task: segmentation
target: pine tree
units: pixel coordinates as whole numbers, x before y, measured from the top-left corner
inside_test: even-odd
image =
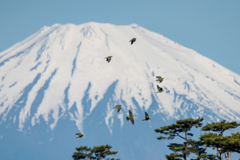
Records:
[[[73,159],[75,160],[84,159],[90,155],[92,153],[89,153],[91,150],[92,149],[86,146],[81,146],[79,147],[74,148],[78,151],[76,152],[74,152],[72,156]]]
[[[109,150],[113,147],[109,145],[102,145],[100,146],[94,146],[92,150],[90,147],[84,146],[76,147],[77,152],[74,152],[72,156],[72,157],[74,160],[87,159],[94,160],[92,159],[97,160],[101,160],[99,159],[104,158],[108,156],[117,154],[119,152],[111,151]],[[107,160],[120,160],[118,159],[111,158],[113,159],[111,159],[107,158]]]
[[[223,121],[215,123],[208,124],[201,129],[204,131],[213,131],[209,133],[203,135],[199,138],[209,147],[212,147],[213,149],[217,148],[218,150],[218,156],[220,160],[221,160],[221,154],[226,153],[227,153],[227,157],[229,160],[229,152],[235,152],[240,153],[240,134],[239,132],[235,133],[232,133],[231,136],[223,136],[224,131],[231,129],[237,128],[240,124],[234,121],[232,122],[226,122],[226,120],[223,120]],[[211,133],[213,132],[218,132],[216,133]]]
[[[207,145],[204,143],[205,142],[201,140],[195,141],[196,140],[192,141],[191,145],[193,146],[193,149],[190,150],[191,152],[196,154],[197,156],[196,160],[200,160],[201,159],[205,160],[209,159],[211,160],[215,160],[217,156],[212,154],[207,154],[206,149],[207,149]],[[192,158],[191,160],[193,160]]]
[[[155,132],[163,134],[168,135],[168,137],[159,136],[157,139],[159,140],[164,139],[174,139],[176,135],[177,136],[184,140],[184,142],[180,144],[178,143],[170,143],[170,145],[168,145],[169,149],[173,151],[174,153],[169,154],[171,155],[166,155],[166,158],[169,160],[181,160],[182,157],[185,160],[186,160],[188,155],[191,153],[198,153],[196,144],[195,146],[196,141],[194,141],[190,138],[193,137],[193,134],[189,132],[194,125],[197,128],[202,126],[202,124],[201,122],[205,119],[201,118],[195,119],[189,118],[191,119],[177,120],[176,123],[168,126],[161,127],[160,129],[155,129]],[[179,134],[184,133],[184,136],[183,136]]]
[[[113,146],[107,145],[102,145],[100,146],[94,146],[94,149],[93,147],[92,151],[95,155],[95,158],[93,159],[97,158],[97,160],[100,160],[101,158],[105,158],[106,156],[113,155],[117,154],[119,152],[111,151],[110,150],[112,147]],[[108,150],[107,152],[104,151]]]

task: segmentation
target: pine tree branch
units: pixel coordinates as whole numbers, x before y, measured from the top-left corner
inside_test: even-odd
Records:
[[[185,140],[186,140],[186,139],[177,133],[175,134],[177,135],[181,138]]]

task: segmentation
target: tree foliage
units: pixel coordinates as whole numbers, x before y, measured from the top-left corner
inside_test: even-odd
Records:
[[[210,131],[210,133],[205,134],[200,137],[200,138],[208,147],[212,147],[213,149],[217,148],[219,153],[219,157],[221,157],[221,154],[227,152],[235,152],[240,153],[240,134],[239,132],[235,133],[232,133],[231,136],[223,136],[224,131],[231,129],[237,128],[240,124],[234,121],[232,122],[226,122],[226,120],[222,120],[224,121],[208,124],[201,129],[204,131]],[[217,132],[218,133],[213,133],[213,132]]]
[[[72,156],[73,159],[76,160],[85,159],[96,160],[100,160],[102,158],[106,158],[108,156],[117,154],[119,152],[114,151],[110,151],[110,149],[113,147],[111,146],[107,144],[108,145],[95,146],[92,148],[86,146],[82,146],[78,147],[75,148],[77,152],[74,152]],[[107,158],[107,160],[120,160],[118,159],[111,158],[113,159],[111,159]]]
[[[173,151],[174,153],[169,154],[171,155],[166,155],[167,160],[176,159],[174,160],[183,158],[186,160],[187,156],[191,154],[189,153],[197,153],[200,145],[195,145],[196,141],[193,141],[191,137],[193,137],[193,134],[188,131],[192,130],[190,129],[195,126],[197,128],[202,126],[202,121],[205,119],[201,118],[196,119],[188,118],[190,119],[178,120],[177,119],[176,124],[174,124],[167,126],[162,127],[159,129],[155,129],[155,132],[160,133],[165,135],[167,136],[160,136],[156,138],[159,140],[166,139],[170,140],[175,138],[177,136],[185,141],[182,143],[170,143],[170,145],[168,145],[169,149]],[[199,154],[202,154],[206,152],[204,152],[199,152]],[[180,135],[183,134],[185,135]]]
[[[215,160],[217,157],[221,159],[220,156],[223,153],[228,152],[235,152],[240,153],[240,133],[238,132],[224,137],[223,135],[224,131],[238,127],[240,124],[236,122],[227,122],[224,120],[220,122],[216,122],[205,125],[207,126],[202,127],[203,118],[195,119],[191,119],[177,120],[176,123],[171,125],[162,127],[159,129],[155,129],[155,132],[165,135],[166,136],[160,136],[156,138],[159,140],[166,139],[170,140],[175,138],[176,136],[184,140],[183,143],[171,143],[168,145],[169,149],[173,151],[170,155],[166,155],[167,160],[180,160],[184,159],[192,153],[196,155],[196,160],[201,160],[199,159],[207,160],[207,159],[211,160]],[[189,132],[194,125],[196,128],[201,127],[203,131],[209,131],[210,133],[205,134],[201,136],[198,140],[192,140],[193,134]],[[207,154],[206,149],[211,146],[214,149],[218,148],[219,155]]]
[[[86,146],[79,146],[81,147],[76,147],[74,148],[78,151],[76,152],[74,152],[72,156],[73,159],[76,160],[80,159],[84,159],[90,155],[91,148],[90,148]]]
[[[209,131],[218,132],[222,135],[224,131],[231,129],[234,129],[238,127],[239,125],[240,127],[240,124],[235,121],[231,122],[226,122],[226,120],[222,120],[221,122],[215,122],[205,125],[207,126],[202,127],[202,130],[205,131]]]

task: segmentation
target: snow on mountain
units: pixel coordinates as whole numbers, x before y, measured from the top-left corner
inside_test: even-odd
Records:
[[[174,42],[159,34],[155,33],[135,24],[120,26],[91,22],[79,25],[67,24],[56,24],[50,27],[44,27],[28,38],[18,43],[0,54],[0,122],[3,123],[8,120],[18,124],[20,130],[40,122],[40,116],[53,130],[61,117],[67,114],[75,121],[79,130],[84,131],[83,120],[92,114],[96,106],[103,98],[107,90],[111,85],[116,83],[114,90],[113,101],[109,101],[108,106],[101,106],[106,112],[105,122],[111,132],[114,121],[113,116],[117,116],[122,126],[130,108],[138,120],[137,103],[142,111],[149,110],[154,97],[158,105],[156,109],[152,109],[152,114],[163,113],[169,118],[178,118],[182,116],[186,118],[204,116],[215,119],[208,111],[212,111],[218,118],[240,121],[240,76],[234,73],[215,62],[193,51]],[[83,106],[82,101],[87,92],[90,109]],[[122,111],[119,115],[112,108],[117,104],[122,104]],[[163,87],[166,92],[156,93],[156,84]],[[165,78],[163,82],[159,84],[154,76],[161,76]],[[138,38],[134,44],[130,45],[129,40],[134,37]],[[113,56],[111,62],[107,63],[104,57]],[[48,120],[53,117],[53,121]]]

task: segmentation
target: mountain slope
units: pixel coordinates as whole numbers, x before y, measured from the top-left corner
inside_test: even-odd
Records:
[[[84,131],[83,120],[89,116],[103,97],[107,90],[112,84],[117,83],[114,91],[113,101],[108,103],[108,106],[103,107],[106,111],[105,122],[111,131],[111,127],[113,124],[113,118],[116,113],[112,108],[117,103],[123,104],[122,112],[118,116],[122,127],[129,108],[137,115],[135,102],[142,110],[148,110],[152,102],[152,96],[156,99],[158,106],[152,110],[153,115],[160,112],[165,114],[169,118],[178,118],[179,116],[190,117],[208,116],[213,118],[209,111],[217,115],[215,118],[225,118],[229,120],[240,120],[240,76],[232,72],[213,61],[160,35],[147,30],[135,24],[127,26],[117,26],[110,24],[102,24],[92,22],[79,25],[68,24],[64,25],[56,24],[50,27],[44,27],[38,32],[0,54],[0,75],[1,79],[0,92],[0,113],[1,123],[9,119],[18,124],[20,131],[24,129],[26,123],[32,123],[28,126],[33,126],[38,123],[41,116],[51,129],[54,129],[60,118],[70,114],[70,119],[75,121],[77,126],[80,131]],[[164,87],[165,92],[160,94],[156,94],[156,85],[155,76],[161,76],[165,78],[163,82],[159,85]],[[82,101],[87,91],[90,104],[88,108],[82,106]],[[103,59],[110,55],[114,56],[109,64]],[[136,37],[137,41],[132,45],[128,42],[132,37]],[[188,113],[191,109],[192,113]]]

